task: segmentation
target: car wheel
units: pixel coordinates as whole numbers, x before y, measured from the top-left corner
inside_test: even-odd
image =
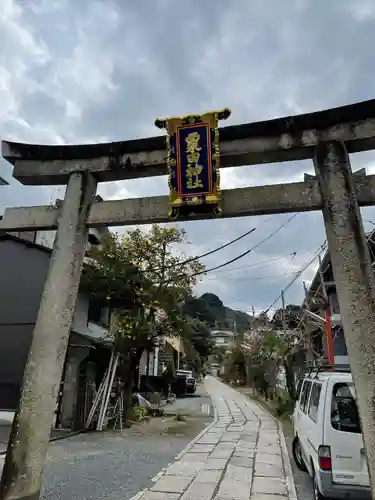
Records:
[[[302,457],[300,442],[297,436],[296,436],[293,441],[292,446],[293,457],[296,464],[299,469],[304,472],[307,472],[307,469]]]
[[[319,488],[317,480],[315,471],[313,469],[313,475],[312,479],[313,485],[313,496],[314,500],[324,500],[327,498],[323,496],[319,490]]]

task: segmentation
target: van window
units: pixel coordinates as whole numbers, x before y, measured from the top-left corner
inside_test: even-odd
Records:
[[[307,404],[309,397],[311,385],[311,381],[305,380],[301,393],[300,400],[300,407],[302,411],[306,413]]]
[[[296,399],[299,400],[302,387],[303,381],[303,379],[299,379],[301,380],[298,380],[296,388]]]
[[[314,383],[312,388],[311,393],[308,412],[309,417],[315,422],[317,421],[318,410],[319,406],[320,397],[322,386],[320,383]]]
[[[333,388],[331,408],[331,424],[334,429],[344,432],[357,433],[361,433],[360,420],[356,401],[356,397],[354,385],[351,383],[336,383]]]

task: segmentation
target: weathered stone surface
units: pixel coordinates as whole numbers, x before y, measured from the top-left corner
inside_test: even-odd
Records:
[[[259,493],[256,493],[251,495],[250,500],[287,500],[287,496],[276,495],[270,494],[271,495]]]
[[[272,477],[279,478],[283,478],[284,476],[284,471],[280,463],[274,464],[270,464],[259,462],[256,461],[255,466],[255,475],[258,476]]]
[[[214,450],[215,446],[210,444],[198,444],[198,443],[191,448],[190,448],[189,452],[192,453],[206,453],[206,454],[211,452]]]
[[[274,446],[270,445],[268,446],[258,446],[259,453],[261,453],[273,455],[281,455],[281,448],[278,446]]]
[[[222,470],[225,468],[228,461],[228,459],[222,459],[210,458],[205,462],[204,467],[204,469],[207,470],[215,470],[219,469]]]
[[[178,500],[180,496],[180,494],[169,493],[163,492],[151,491],[147,491],[141,496],[140,500]]]
[[[254,463],[254,459],[252,458],[246,457],[242,457],[234,456],[230,459],[229,464],[239,467],[246,467],[250,468],[253,467]]]
[[[235,448],[236,444],[237,443],[232,441],[228,442],[225,442],[221,441],[215,448],[215,450],[229,449],[233,450]]]
[[[233,453],[234,449],[215,449],[210,455],[209,457],[212,458],[230,458]]]
[[[250,495],[250,485],[246,480],[245,482],[227,479],[224,479],[220,485],[219,489],[215,497],[213,497],[217,500],[248,500]]]
[[[256,461],[258,463],[264,463],[274,465],[278,465],[282,466],[282,460],[281,455],[275,455],[257,452]]]
[[[287,495],[287,488],[285,482],[280,480],[280,478],[258,477],[254,477],[252,493],[257,493],[277,495]]]
[[[218,483],[223,473],[221,469],[216,469],[218,470],[203,470],[199,472],[194,481],[194,482],[201,483]]]
[[[176,495],[180,492],[180,500],[286,500],[287,490],[282,460],[278,429],[275,420],[253,402],[234,390],[209,377],[206,381],[207,387],[220,387],[220,396],[214,400],[219,420],[179,461],[170,466],[166,474],[152,488],[152,493],[160,491],[164,494]],[[217,445],[206,443],[216,439],[220,439]],[[249,426],[248,418],[254,419]],[[171,500],[176,500],[175,496]]]
[[[168,467],[167,472],[168,475],[181,475],[186,477],[190,476],[194,476],[199,470],[203,468],[205,462],[191,462],[182,460],[174,463]]]
[[[195,481],[182,496],[180,500],[211,500],[216,487],[216,483],[199,483]]]
[[[188,486],[192,481],[192,477],[188,477],[171,475],[164,475],[151,487],[151,491],[155,491],[169,493],[182,493]]]
[[[201,462],[206,461],[209,455],[208,453],[197,453],[187,452],[181,459],[181,461],[188,462]]]
[[[233,464],[229,464],[227,467],[223,481],[232,481],[232,480],[236,481],[247,482],[250,484],[252,479],[253,471],[252,467],[248,468],[237,466]]]
[[[235,450],[233,454],[234,457],[253,458],[255,457],[255,454],[256,450]]]

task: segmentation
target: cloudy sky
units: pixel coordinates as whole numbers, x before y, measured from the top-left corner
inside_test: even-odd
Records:
[[[229,106],[233,114],[227,124],[237,124],[318,110],[373,98],[375,91],[375,69],[373,51],[373,35],[375,27],[375,3],[371,0],[263,0],[189,0],[184,2],[173,0],[0,0],[0,139],[50,144],[97,142],[123,140],[160,134],[153,124],[155,117],[199,112]],[[211,273],[199,284],[197,292],[216,292],[226,305],[247,311],[265,309],[273,302],[299,269],[309,262],[325,238],[321,214],[312,213],[298,215],[273,237],[242,259],[219,271]],[[234,245],[203,260],[207,267],[218,265],[252,247],[278,228],[290,215],[274,216],[184,223],[190,242],[186,250],[192,256],[217,247],[255,226],[256,232]],[[312,172],[311,161],[226,169],[222,173],[222,189],[303,180],[303,172]],[[61,188],[24,187],[12,180],[11,165],[0,159],[0,174],[12,185],[0,188],[0,214],[6,206],[48,204],[64,192]],[[99,193],[107,199],[167,194],[167,178],[101,184]],[[312,264],[286,293],[286,301],[299,303],[303,297],[302,280],[311,280],[315,269]],[[375,154],[352,155],[353,170],[363,167],[375,171]],[[375,208],[363,210],[366,230],[374,227]]]

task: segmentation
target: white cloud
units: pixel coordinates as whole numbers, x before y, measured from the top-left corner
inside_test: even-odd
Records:
[[[228,124],[247,122],[327,108],[373,97],[375,90],[372,45],[375,22],[373,2],[369,0],[350,2],[335,0],[319,5],[311,0],[269,1],[266,6],[254,0],[191,0],[178,6],[171,0],[124,2],[117,0],[35,0],[31,1],[3,0],[0,15],[0,136],[11,140],[53,144],[105,142],[160,134],[153,123],[155,118],[230,106],[233,112]],[[208,275],[197,287],[198,292],[210,291],[218,294],[226,304],[244,310],[262,310],[274,300],[293,275],[311,258],[325,237],[321,214],[301,214],[274,237],[247,256],[228,267]],[[177,226],[187,228],[190,243],[184,252],[191,255],[201,254],[226,242],[253,227],[258,227],[254,234],[204,260],[208,267],[214,267],[240,254],[276,229],[288,217],[275,216],[181,223]],[[314,173],[311,161],[222,169],[222,189],[297,181],[303,180],[303,172]],[[105,198],[112,199],[167,194],[167,178],[153,178],[99,185],[99,191]],[[47,204],[62,193],[62,189],[24,187],[13,181],[11,186],[1,190],[1,206]],[[312,264],[286,293],[287,302],[299,302],[303,297],[302,280],[311,281],[314,271]],[[352,155],[353,170],[366,166],[370,173],[374,172],[375,156],[372,152]],[[0,160],[0,175],[10,180],[10,166]],[[374,208],[363,210],[366,221],[375,220]],[[291,252],[298,252],[292,260]]]

